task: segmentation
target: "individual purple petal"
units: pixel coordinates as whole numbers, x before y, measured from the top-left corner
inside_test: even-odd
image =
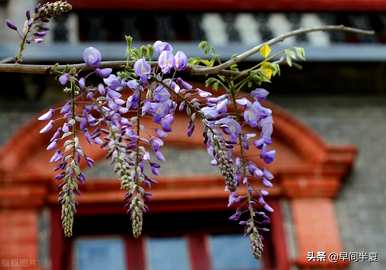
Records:
[[[215,122],[215,124],[221,126],[226,134],[227,134],[234,138],[237,138],[241,131],[241,127],[239,123],[234,119],[229,117],[225,117]]]
[[[106,93],[105,86],[104,88],[103,84],[99,84],[97,90],[98,88],[98,92],[102,95],[105,95]]]
[[[195,126],[193,121],[190,121],[189,124],[187,132],[187,136],[189,137],[192,136],[193,132],[194,132]]]
[[[99,66],[102,59],[101,53],[96,48],[92,47],[87,47],[83,52],[83,59],[86,64],[91,67],[95,68]]]
[[[218,115],[218,110],[217,112],[216,108],[212,107],[202,107],[200,111],[204,114],[205,118],[212,119],[212,118],[216,118]]]
[[[159,86],[154,89],[153,94],[154,100],[158,102],[164,102],[170,99],[170,94],[166,88],[162,86]]]
[[[216,105],[216,109],[220,114],[223,113],[227,112],[227,106],[229,102],[229,100],[227,99],[225,99],[221,101]]]
[[[262,100],[266,99],[267,95],[268,97],[269,92],[266,90],[262,88],[256,88],[255,90],[251,91],[250,95],[256,99],[257,100]]]
[[[34,38],[33,41],[34,42],[38,44],[42,43],[43,41],[44,43],[44,39],[42,38]]]
[[[45,31],[38,31],[40,32],[35,32],[33,35],[38,38],[44,38],[47,34],[49,32]]]
[[[249,126],[253,128],[257,127],[258,113],[257,111],[252,108],[249,108],[245,110],[243,114],[244,120]]]
[[[251,102],[246,98],[242,98],[240,99],[236,99],[236,103],[242,106],[247,106],[251,105]]]
[[[163,51],[167,51],[171,52],[173,51],[173,47],[169,43],[157,40],[153,45],[154,50],[156,54],[156,56],[160,55]]]
[[[95,163],[93,159],[89,157],[86,157],[86,160],[88,167],[92,167],[94,164]]]
[[[45,133],[49,131],[53,126],[53,120],[51,120],[46,124],[47,125],[43,127],[40,131],[40,133]]]
[[[49,161],[51,163],[57,162],[58,161],[63,157],[61,151],[59,150],[57,151],[56,151]]]
[[[148,79],[150,75],[151,71],[151,66],[143,57],[135,62],[134,67],[135,74],[140,78],[142,82],[146,82]]]
[[[164,117],[169,113],[170,109],[170,103],[166,102],[156,103],[158,102],[155,102],[151,103],[151,110],[153,114],[153,118],[154,122],[159,123],[160,123],[162,118]]]
[[[97,67],[96,72],[99,76],[103,78],[107,78],[112,72],[112,69],[110,68],[104,68],[100,69],[98,68]]]
[[[53,136],[51,137],[50,142],[59,138],[61,134],[62,129],[59,127],[55,132]]]
[[[68,73],[65,73],[59,77],[59,81],[62,86],[64,86],[68,83],[69,77],[70,77]]]
[[[171,114],[166,115],[163,119],[162,117],[161,123],[162,129],[167,132],[169,132],[173,129],[171,129],[171,125],[174,119],[173,115]]]
[[[108,78],[103,79],[104,82],[110,89],[118,91],[121,90],[122,86],[122,84],[121,79],[116,76],[117,75],[112,74],[107,77]]]
[[[202,90],[198,88],[196,90],[199,96],[204,98],[212,96],[212,93]]]
[[[164,144],[164,143],[160,138],[156,137],[155,137],[150,140],[150,143],[154,152],[156,152],[160,150],[160,149]]]
[[[184,52],[180,51],[178,51],[175,55],[174,60],[174,64],[175,70],[180,71],[184,70],[186,68],[188,61],[187,57]]]
[[[162,51],[158,59],[158,65],[161,69],[162,73],[166,74],[169,73],[174,66],[174,58],[173,54],[169,51]]]
[[[264,209],[269,212],[274,212],[274,210],[271,206],[266,203],[266,204],[263,205]]]
[[[84,89],[85,85],[85,77],[84,79],[83,77],[79,79],[78,84],[80,88],[80,89]]]
[[[156,153],[155,151],[156,158],[161,161],[165,161],[165,158],[161,151],[157,151]]]
[[[264,138],[258,138],[260,139],[256,140],[253,142],[256,148],[261,149],[262,149],[263,145],[264,147],[265,141],[264,143]]]
[[[46,149],[48,150],[52,150],[56,148],[57,142],[55,139],[54,141],[53,141],[48,145]]]
[[[158,129],[157,127],[156,132],[157,136],[161,138],[163,138],[167,136],[167,133],[161,129]]]
[[[267,138],[271,138],[273,130],[273,121],[272,116],[270,116],[263,118],[260,122],[260,124],[262,132],[262,137]]]
[[[236,194],[238,193],[234,192],[231,192],[228,198],[228,203],[227,207],[229,207],[233,205],[241,202],[245,197],[246,196],[240,196]]]
[[[137,89],[139,86],[139,84],[137,80],[130,80],[126,83],[127,87],[129,87],[131,89]]]
[[[18,29],[16,25],[11,20],[7,19],[6,19],[5,23],[7,27],[13,30],[17,31]]]
[[[260,156],[264,161],[265,163],[269,164],[273,162],[275,158],[276,152],[275,150],[266,151],[263,146],[263,148],[262,151],[260,155]]]
[[[48,111],[39,117],[38,116],[38,120],[43,121],[50,120],[52,118],[54,111],[54,109],[49,109]]]
[[[270,181],[265,178],[262,178],[262,182],[264,186],[271,188],[273,185]]]
[[[187,90],[191,90],[192,89],[192,85],[187,82],[181,78],[177,78],[176,81],[178,85],[182,88]]]
[[[269,195],[269,192],[267,190],[263,189],[262,188],[261,193],[264,197],[265,196]]]
[[[236,210],[236,212],[232,215],[229,217],[229,221],[230,220],[236,221],[240,219],[242,213],[240,212],[242,211]]]
[[[266,169],[264,169],[263,172],[264,177],[268,179],[269,180],[275,179],[274,178],[274,177],[272,173]]]
[[[249,163],[247,167],[250,174],[256,177],[260,177],[263,176],[263,171],[259,169],[256,165],[251,162],[252,163]]]

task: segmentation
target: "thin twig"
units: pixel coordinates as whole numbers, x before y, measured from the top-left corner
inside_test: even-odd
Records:
[[[192,75],[205,75],[216,74],[220,71],[226,69],[232,65],[241,62],[258,53],[261,48],[264,44],[273,45],[281,42],[290,37],[304,34],[312,32],[325,31],[337,31],[348,32],[367,35],[372,35],[376,32],[355,28],[347,27],[343,25],[327,25],[327,26],[304,28],[289,32],[278,36],[268,41],[246,51],[231,59],[223,63],[213,67],[203,67],[199,69],[192,69],[191,72]]]
[[[196,65],[189,65],[186,72],[193,75],[208,75],[212,74],[235,75],[240,75],[239,71],[226,70],[233,64],[241,62],[258,53],[260,49],[264,44],[268,44],[271,46],[291,37],[317,31],[340,31],[360,34],[369,35],[373,35],[375,31],[369,31],[355,28],[347,27],[343,25],[328,25],[330,26],[325,26],[300,29],[281,35],[242,53],[221,64],[211,67],[207,67]],[[0,63],[0,73],[11,73],[34,74],[49,74],[54,65],[17,64],[12,64]],[[59,70],[63,70],[67,68],[74,68],[78,70],[82,69],[84,71],[92,69],[82,63],[77,64],[61,65],[56,65],[55,68]],[[127,64],[127,61],[105,61],[101,63],[101,67],[122,68]],[[156,65],[158,64],[154,61],[149,64]],[[133,62],[129,62],[129,64],[133,64]]]

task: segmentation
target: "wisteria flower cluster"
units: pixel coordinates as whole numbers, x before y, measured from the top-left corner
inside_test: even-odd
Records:
[[[26,19],[23,25],[20,30],[11,20],[7,19],[5,23],[8,28],[17,32],[21,40],[18,53],[16,57],[16,62],[21,64],[22,60],[22,55],[26,44],[35,43],[42,43],[49,30],[47,25],[52,18],[59,16],[70,11],[72,7],[68,2],[64,1],[55,1],[57,2],[50,3],[50,2],[42,4],[38,3],[34,9],[32,14],[30,10],[27,10],[25,15]]]
[[[144,189],[157,182],[151,177],[160,173],[161,162],[165,160],[162,150],[164,139],[172,129],[174,117],[177,111],[185,112],[190,119],[186,135],[192,136],[197,118],[201,121],[204,131],[204,142],[212,159],[212,165],[217,166],[225,181],[225,190],[229,192],[229,207],[237,205],[236,213],[230,218],[246,226],[246,232],[249,236],[255,257],[260,257],[263,245],[260,230],[265,229],[257,224],[268,224],[270,218],[260,210],[260,206],[270,213],[274,210],[263,199],[269,192],[265,189],[253,187],[250,180],[254,178],[260,179],[264,187],[271,187],[272,174],[266,169],[260,168],[254,163],[246,159],[242,152],[254,147],[259,152],[261,158],[267,165],[275,159],[275,151],[270,148],[273,122],[271,110],[260,104],[267,97],[268,92],[261,88],[254,89],[248,96],[239,97],[234,89],[224,85],[226,91],[221,95],[215,95],[209,91],[196,88],[178,75],[188,67],[188,57],[181,51],[173,52],[173,47],[169,43],[158,41],[153,44],[149,55],[142,55],[132,64],[114,74],[112,68],[101,68],[102,55],[96,48],[90,47],[83,51],[83,62],[92,70],[83,76],[74,70],[53,70],[69,99],[61,108],[51,109],[38,119],[49,122],[42,128],[41,134],[56,129],[46,150],[55,151],[50,161],[58,164],[56,168],[61,190],[59,200],[62,205],[62,220],[66,236],[71,236],[75,210],[76,197],[79,193],[79,184],[84,182],[85,178],[80,169],[80,160],[84,159],[90,167],[95,162],[85,154],[79,142],[80,133],[84,136],[90,144],[96,144],[107,150],[115,171],[121,180],[121,187],[126,193],[124,200],[131,217],[133,235],[138,238],[141,233],[144,213],[148,210],[146,204],[152,195]],[[149,138],[140,121],[145,118],[150,118],[158,126]],[[238,187],[243,185],[247,186],[247,195],[238,194]],[[65,119],[63,124],[56,126],[55,119]],[[95,84],[89,78],[94,75],[99,83]],[[238,146],[241,150],[241,155],[236,155],[235,151]],[[159,59],[155,63],[151,62],[153,55]],[[146,175],[147,170],[152,175]]]
[[[161,165],[165,158],[162,152],[166,137],[173,129],[173,121],[177,112],[183,113],[188,117],[187,136],[192,136],[196,125],[202,125],[204,143],[213,164],[224,178],[225,191],[229,193],[228,206],[236,210],[230,218],[245,227],[245,233],[249,238],[252,252],[256,258],[260,258],[263,250],[262,232],[268,230],[269,214],[274,211],[266,200],[274,178],[267,166],[274,161],[277,152],[272,148],[273,118],[272,111],[263,105],[269,93],[260,86],[280,73],[280,64],[296,65],[295,60],[304,60],[304,49],[295,47],[271,53],[271,45],[298,34],[315,31],[338,30],[371,34],[371,32],[339,26],[330,26],[294,31],[272,39],[222,63],[214,48],[204,41],[198,45],[204,52],[205,58],[188,58],[184,52],[174,50],[172,44],[158,40],[154,44],[133,48],[131,36],[126,36],[127,54],[125,61],[104,62],[100,51],[92,46],[83,51],[83,63],[72,65],[57,65],[36,69],[40,72],[51,73],[62,87],[67,100],[61,107],[50,109],[38,118],[47,123],[39,132],[52,134],[46,150],[53,152],[50,162],[55,164],[56,178],[60,187],[59,200],[62,207],[61,218],[65,235],[71,237],[80,185],[87,180],[81,170],[81,161],[91,167],[95,163],[83,149],[82,136],[90,144],[98,145],[105,150],[115,172],[121,181],[121,187],[125,193],[124,202],[131,219],[133,237],[141,236],[144,214],[148,209],[147,204],[151,198],[150,187],[157,182],[152,178],[160,174]],[[23,66],[21,62],[25,44],[42,42],[48,30],[45,24],[53,17],[69,11],[72,6],[63,0],[36,6],[33,16],[27,11],[25,25],[21,31],[8,19],[5,24],[11,29],[17,31],[21,39],[19,51],[16,57],[17,67]],[[185,74],[192,76],[205,76],[205,89],[198,88],[184,79]],[[241,70],[238,63],[258,53],[262,61]],[[142,124],[146,117],[155,123],[155,128],[150,130]],[[250,152],[261,160],[257,165],[250,157]]]

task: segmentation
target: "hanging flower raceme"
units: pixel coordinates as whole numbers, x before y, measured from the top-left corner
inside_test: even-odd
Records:
[[[62,222],[66,236],[71,236],[76,203],[76,197],[79,193],[79,184],[86,181],[80,167],[82,158],[88,166],[93,166],[94,162],[91,157],[87,156],[80,144],[79,136],[84,136],[88,143],[98,145],[107,151],[107,157],[111,160],[114,171],[121,181],[121,189],[125,191],[124,203],[131,220],[132,232],[135,238],[141,235],[144,217],[151,195],[146,189],[156,182],[152,177],[160,175],[161,163],[166,159],[161,150],[165,143],[165,138],[173,129],[173,123],[177,111],[185,113],[188,117],[187,135],[191,137],[198,122],[203,125],[203,139],[213,166],[217,167],[225,182],[225,190],[229,192],[228,207],[235,208],[235,212],[230,218],[245,226],[245,232],[249,238],[253,254],[259,259],[263,248],[261,232],[266,230],[270,220],[267,213],[274,211],[265,198],[272,186],[273,174],[266,168],[260,167],[246,156],[246,151],[251,151],[266,164],[272,163],[276,155],[275,150],[271,148],[273,128],[272,110],[263,106],[269,92],[259,87],[246,96],[239,97],[237,91],[232,90],[233,82],[221,81],[226,91],[216,96],[210,91],[195,87],[180,76],[188,68],[188,59],[184,52],[178,51],[174,56],[172,47],[168,42],[156,41],[150,50],[140,50],[129,56],[126,65],[116,72],[111,68],[103,67],[101,54],[97,48],[89,47],[83,51],[83,61],[90,71],[86,75],[75,69],[53,70],[69,99],[64,105],[57,109],[50,109],[38,118],[46,123],[39,132],[43,133],[52,132],[52,136],[46,150],[54,152],[49,162],[57,163],[56,170],[60,189],[59,200],[62,206]],[[146,130],[142,122],[145,117],[155,123],[154,131]],[[239,189],[242,185],[247,192],[243,195]],[[6,22],[9,27],[14,28],[12,22]],[[257,180],[261,182],[257,187],[253,183]]]
[[[16,31],[21,40],[18,53],[16,57],[16,61],[21,64],[22,60],[22,54],[24,50],[26,44],[35,43],[42,43],[47,34],[49,30],[48,26],[47,26],[51,19],[61,15],[70,11],[73,7],[66,1],[56,1],[52,3],[43,3],[45,4],[38,3],[33,11],[27,10],[25,14],[26,18],[22,27],[17,27],[15,23],[8,19],[6,20],[5,25],[10,29]]]

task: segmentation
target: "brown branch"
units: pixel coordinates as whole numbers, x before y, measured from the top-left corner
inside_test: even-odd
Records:
[[[317,31],[340,31],[360,34],[369,35],[373,35],[375,31],[371,31],[348,27],[341,25],[330,25],[328,26],[324,26],[300,29],[283,34],[255,47],[250,49],[223,63],[212,67],[208,67],[196,65],[189,65],[186,72],[192,75],[208,75],[212,74],[235,75],[240,75],[240,72],[236,71],[226,70],[232,65],[241,62],[258,53],[260,49],[264,44],[268,44],[271,46],[291,37]],[[54,65],[18,64],[9,64],[0,62],[0,73],[11,73],[34,74],[49,74]],[[56,69],[61,70],[68,68],[74,68],[78,70],[92,70],[83,63],[79,63],[77,64],[59,65],[55,66]],[[119,68],[123,68],[127,61],[105,61],[101,63],[101,67]],[[157,65],[157,62],[151,62],[152,65]]]

